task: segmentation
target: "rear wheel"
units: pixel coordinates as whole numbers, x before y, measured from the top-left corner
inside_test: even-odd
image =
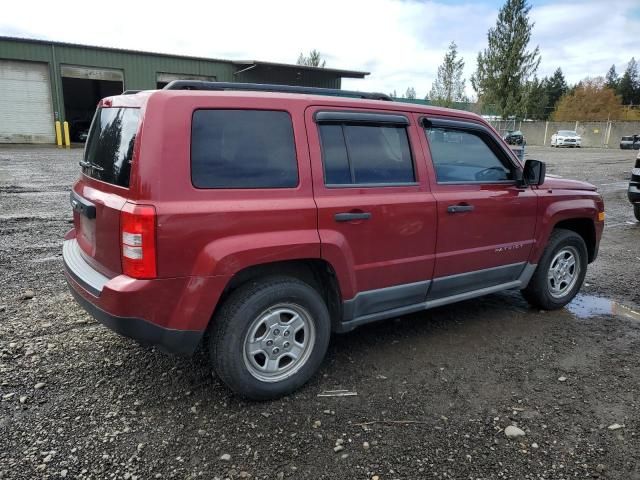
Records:
[[[561,308],[572,300],[581,288],[587,269],[588,257],[586,245],[582,237],[573,231],[562,229],[555,229],[550,237],[548,244],[528,285],[522,292],[526,300],[534,306],[547,310],[552,310]]]
[[[640,204],[634,204],[634,213],[636,220],[640,222]]]
[[[291,277],[271,277],[256,281],[239,288],[228,298],[214,318],[209,344],[210,358],[213,368],[225,384],[238,395],[255,400],[265,400],[279,397],[292,392],[304,384],[318,369],[327,350],[330,334],[330,319],[326,305],[316,290],[307,284]]]

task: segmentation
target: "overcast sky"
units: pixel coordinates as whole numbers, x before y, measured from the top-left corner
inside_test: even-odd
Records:
[[[449,42],[455,40],[466,63],[465,73],[468,78],[475,69],[477,52],[485,47],[487,30],[495,24],[498,10],[503,2],[494,0],[474,1],[353,0],[291,1],[189,1],[164,3],[154,2],[113,0],[72,4],[61,2],[22,0],[4,2],[0,16],[0,35],[24,37],[148,51],[239,60],[253,59],[278,62],[295,63],[299,52],[317,48],[326,60],[328,67],[371,71],[366,80],[344,80],[343,88],[403,93],[409,85],[415,88],[420,98],[427,94]],[[539,45],[542,57],[539,76],[549,75],[560,66],[569,82],[575,82],[587,76],[604,75],[612,63],[622,72],[631,56],[640,57],[640,0],[624,0],[533,1],[531,15],[535,23],[532,46]]]

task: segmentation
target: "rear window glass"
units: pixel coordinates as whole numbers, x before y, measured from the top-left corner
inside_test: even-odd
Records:
[[[325,178],[326,185],[411,183],[415,181],[415,176],[409,143],[405,127],[380,125],[330,124],[322,124],[320,128]]]
[[[123,187],[129,187],[131,161],[139,122],[139,108],[99,108],[95,115],[84,152],[83,173],[88,176],[105,182]]]
[[[244,110],[217,110],[199,110],[193,113],[192,123],[191,164],[192,184],[198,188],[285,188],[298,186],[298,172],[292,124],[289,113],[280,111]]]

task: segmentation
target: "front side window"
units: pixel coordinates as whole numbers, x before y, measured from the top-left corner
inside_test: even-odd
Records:
[[[514,179],[511,166],[501,160],[480,135],[473,132],[448,128],[435,127],[425,129],[430,148],[432,160],[436,173],[438,183],[457,182],[465,183],[470,182],[485,182],[506,181]]]
[[[289,113],[278,111],[244,110],[216,110],[195,110],[192,121],[191,162],[191,173],[193,185],[198,188],[289,188],[296,187],[298,183],[298,170],[292,123]]]
[[[320,131],[324,167],[325,185],[379,184],[415,183],[415,176],[407,132],[404,126],[387,125],[343,124],[320,124]]]

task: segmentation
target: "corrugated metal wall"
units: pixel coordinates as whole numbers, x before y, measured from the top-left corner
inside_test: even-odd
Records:
[[[257,65],[256,67],[238,74],[235,81],[251,83],[268,83],[288,85],[301,85],[314,87],[331,88],[341,88],[341,78],[334,73],[317,71],[301,70],[297,70],[290,68],[275,67],[271,66]]]
[[[4,38],[0,37],[0,59],[46,62],[50,69],[53,109],[56,120],[64,121],[64,105],[60,64],[88,67],[119,69],[124,73],[124,89],[155,89],[157,73],[168,73],[213,76],[219,81],[231,81],[302,85],[331,88],[340,88],[341,79],[338,74],[326,72],[313,72],[291,68],[258,66],[238,75],[233,73],[244,67],[222,60],[190,58],[148,53],[111,50],[84,46]]]

